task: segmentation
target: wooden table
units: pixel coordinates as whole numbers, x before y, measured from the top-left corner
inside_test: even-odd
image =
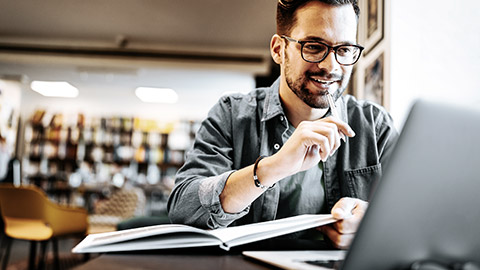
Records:
[[[166,270],[179,269],[183,270],[187,269],[210,270],[224,269],[233,270],[254,270],[277,269],[271,266],[245,257],[240,253],[244,250],[294,250],[331,249],[331,246],[324,242],[293,239],[272,239],[233,248],[228,252],[223,250],[218,247],[208,247],[180,249],[162,250],[121,253],[111,253],[103,254],[74,269],[77,270],[126,270],[139,269]]]

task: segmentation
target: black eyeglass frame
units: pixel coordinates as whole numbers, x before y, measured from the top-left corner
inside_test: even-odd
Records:
[[[323,42],[310,40],[308,41],[300,41],[284,35],[280,37],[283,38],[287,40],[288,41],[297,43],[301,45],[301,51],[300,49],[301,55],[303,60],[310,63],[319,63],[323,61],[328,55],[332,49],[334,51],[335,59],[340,65],[346,66],[350,66],[356,64],[360,58],[362,52],[363,52],[364,48],[363,46],[356,44],[344,44],[335,46],[331,46]],[[303,49],[306,43],[317,43],[326,46],[328,49],[327,53],[319,60],[315,61],[313,61],[305,59],[303,52]],[[345,46],[352,46],[358,48],[360,51],[357,58],[354,62],[350,64],[346,64],[340,63],[340,62],[337,57],[337,50],[342,47],[344,47]]]

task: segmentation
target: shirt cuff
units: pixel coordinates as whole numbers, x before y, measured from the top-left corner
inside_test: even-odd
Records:
[[[207,226],[211,229],[226,227],[236,220],[244,216],[249,212],[250,206],[246,207],[245,209],[240,212],[236,213],[226,213],[221,206],[220,197],[219,197],[223,190],[225,186],[226,182],[228,178],[234,171],[229,171],[214,177],[207,178],[200,183],[198,195],[199,195],[201,205],[208,210],[210,214],[207,222]]]

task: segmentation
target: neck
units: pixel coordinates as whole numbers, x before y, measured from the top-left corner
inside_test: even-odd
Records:
[[[324,116],[327,113],[328,109],[319,109],[313,108],[304,103],[288,86],[285,80],[281,80],[279,90],[280,99],[284,108],[287,117],[290,123],[296,128],[300,122],[305,121],[312,121],[317,120]]]

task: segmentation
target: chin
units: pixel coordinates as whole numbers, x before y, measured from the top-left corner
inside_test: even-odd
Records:
[[[307,97],[303,98],[304,103],[311,107],[311,108],[318,109],[328,109],[329,107],[328,102],[325,95],[323,95],[319,97]]]

